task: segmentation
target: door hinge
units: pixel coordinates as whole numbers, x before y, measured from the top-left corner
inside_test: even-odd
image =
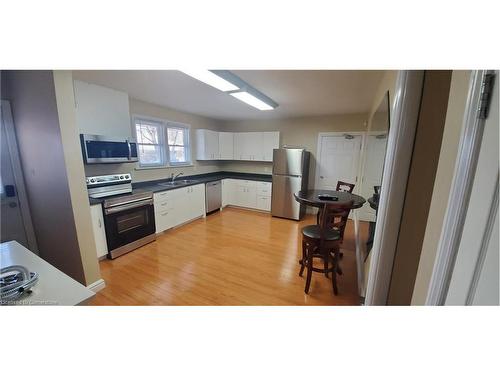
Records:
[[[486,119],[488,116],[491,99],[493,90],[495,75],[494,73],[489,73],[484,76],[483,81],[481,85],[481,89],[479,105],[478,112],[478,117],[481,119]]]

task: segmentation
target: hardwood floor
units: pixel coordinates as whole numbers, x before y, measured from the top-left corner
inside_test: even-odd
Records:
[[[331,281],[320,274],[314,274],[309,295],[304,294],[305,277],[298,277],[301,239],[300,227],[314,223],[315,217],[311,215],[301,222],[275,218],[268,214],[234,208],[226,208],[222,211],[158,235],[156,241],[114,260],[105,260],[100,262],[101,273],[107,287],[99,292],[93,301],[93,305],[355,305],[359,304],[357,289],[353,229],[353,223],[349,220],[342,248],[344,255],[341,264],[344,274],[338,277],[339,295],[333,296]],[[367,224],[361,223],[362,238],[366,238]]]

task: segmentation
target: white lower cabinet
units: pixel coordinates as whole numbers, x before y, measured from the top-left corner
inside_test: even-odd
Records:
[[[157,193],[154,194],[154,207],[155,213],[156,233],[159,233],[197,218],[205,215],[205,183],[191,186]]]
[[[261,196],[257,196],[257,209],[266,211],[270,211],[271,209],[271,197]]]
[[[230,205],[267,211],[270,211],[271,207],[271,188],[272,184],[268,182],[260,182],[248,180],[228,179],[224,179],[222,182],[222,205],[225,206]]]
[[[222,182],[222,207],[224,207],[228,205],[234,205],[236,192],[236,180],[232,179],[223,179]]]
[[[91,205],[90,208],[93,232],[96,244],[96,249],[97,257],[100,258],[106,256],[108,253],[103,215],[102,206],[101,204]]]

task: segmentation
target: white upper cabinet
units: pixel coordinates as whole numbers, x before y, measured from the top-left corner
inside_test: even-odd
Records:
[[[262,154],[261,156],[263,161],[267,161],[272,162],[273,160],[273,150],[279,148],[279,132],[263,132],[262,135],[262,151],[261,149]]]
[[[279,132],[215,132],[210,130],[200,129],[197,132],[197,160],[230,160],[261,161],[272,162],[273,153],[273,149],[279,148]]]
[[[262,133],[258,132],[243,132],[239,133],[235,133],[235,160],[259,160],[260,149],[262,145],[261,146]]]
[[[215,131],[204,129],[196,129],[197,155],[197,160],[215,160],[219,159],[219,133]]]
[[[234,158],[234,133],[228,132],[219,132],[219,155],[218,159],[223,160],[233,160]]]
[[[74,82],[74,90],[76,110],[76,118],[79,132],[85,134],[92,134],[128,138],[134,138],[130,118],[128,93],[76,80]]]

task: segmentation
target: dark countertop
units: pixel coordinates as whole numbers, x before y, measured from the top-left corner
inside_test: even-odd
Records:
[[[212,173],[194,175],[182,175],[177,178],[177,180],[193,180],[193,183],[184,184],[181,186],[163,186],[158,184],[170,181],[172,179],[168,178],[159,180],[132,183],[133,192],[142,191],[147,191],[155,193],[163,191],[171,190],[194,185],[226,179],[236,179],[256,181],[267,182],[272,182],[272,175],[232,172],[214,172]],[[100,204],[106,198],[89,198],[89,200],[91,205]]]

